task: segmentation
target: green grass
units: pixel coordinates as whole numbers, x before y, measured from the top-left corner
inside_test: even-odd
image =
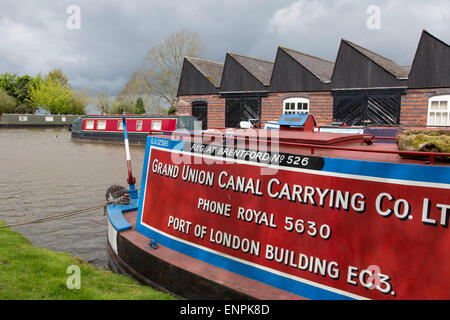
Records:
[[[78,258],[66,253],[52,251],[33,246],[31,242],[19,233],[9,229],[0,229],[0,300],[98,300],[126,300],[130,299],[143,300],[160,300],[175,299],[174,297],[138,283],[128,277],[97,268]],[[67,268],[72,265],[78,266],[80,270],[80,289],[68,289],[66,282],[73,273],[67,273]],[[4,221],[0,221],[0,225],[4,225]]]

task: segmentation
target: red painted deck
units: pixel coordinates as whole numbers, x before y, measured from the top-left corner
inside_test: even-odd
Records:
[[[384,143],[377,140],[370,145],[363,143],[364,139],[370,139],[373,135],[363,134],[333,133],[317,132],[288,131],[253,129],[223,129],[219,130],[208,130],[203,132],[201,140],[194,135],[191,139],[193,143],[200,141],[205,144],[211,144],[218,140],[220,145],[224,139],[231,142],[234,138],[238,148],[243,148],[256,149],[263,151],[278,151],[287,153],[347,159],[369,161],[400,163],[425,165],[429,163],[429,157],[427,156],[421,159],[402,158],[398,153],[399,152],[396,143]],[[186,134],[182,133],[173,133],[172,137],[178,140],[186,139]],[[434,165],[450,166],[450,163],[436,161]],[[233,137],[229,136],[222,137],[221,134],[233,132]]]
[[[289,142],[324,145],[334,145],[351,141],[361,141],[362,134],[333,133],[320,133],[297,131],[270,130],[256,129],[235,129],[234,132],[235,137],[244,138],[257,139],[259,136],[262,141],[266,135],[268,139],[278,139],[282,142]],[[364,136],[370,136],[369,134]]]
[[[172,265],[219,284],[252,297],[259,300],[306,300],[299,296],[251,279],[215,266],[162,246],[157,249],[150,249],[145,247],[151,240],[135,230],[137,211],[131,211],[123,215],[132,226],[132,230],[126,231],[119,234],[134,244],[141,250],[151,255]]]

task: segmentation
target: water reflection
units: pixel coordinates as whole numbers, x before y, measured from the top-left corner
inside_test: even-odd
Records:
[[[127,171],[123,145],[71,142],[70,132],[65,129],[0,129],[0,219],[10,224],[97,205],[105,200],[106,189],[113,184],[120,184],[126,186]],[[90,261],[100,267],[107,268],[106,239],[106,221],[102,210],[55,221],[18,227],[14,228],[32,241],[34,245],[57,251],[68,252]],[[139,186],[144,156],[144,147],[131,147],[132,167]]]

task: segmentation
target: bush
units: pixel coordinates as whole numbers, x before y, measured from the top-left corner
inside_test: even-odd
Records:
[[[15,112],[16,104],[16,99],[8,94],[6,91],[0,88],[0,114],[7,113],[13,113]]]
[[[21,114],[34,114],[35,110],[33,107],[28,104],[22,103],[16,106],[14,113]]]

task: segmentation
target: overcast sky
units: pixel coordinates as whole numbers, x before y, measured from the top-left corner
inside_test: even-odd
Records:
[[[445,42],[450,44],[450,6],[448,0],[386,0],[382,1],[342,0],[289,0],[168,0],[164,1],[138,0],[119,1],[111,0],[70,1],[62,0],[0,0],[0,73],[32,74],[45,73],[54,68],[61,68],[75,89],[86,88],[94,92],[103,91],[113,95],[117,94],[140,63],[146,51],[174,32],[184,29],[197,32],[205,46],[204,58],[223,63],[227,51],[274,61],[277,46],[283,46],[334,61],[342,37],[396,61],[399,65],[411,65],[421,32],[425,29]],[[66,24],[77,27],[72,11],[67,9],[72,5],[78,6],[80,13],[79,28],[69,29]],[[372,5],[379,7],[379,16],[371,9],[367,9]]]

